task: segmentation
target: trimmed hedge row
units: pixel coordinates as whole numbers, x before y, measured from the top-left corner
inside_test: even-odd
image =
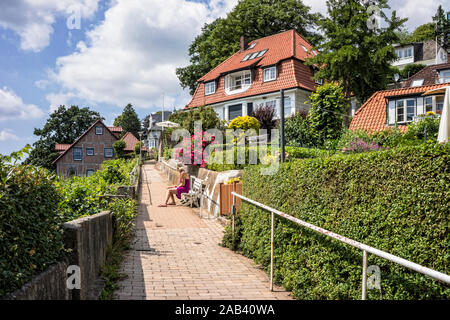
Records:
[[[58,202],[60,197],[54,185],[55,177],[47,169],[23,165],[10,166],[0,161],[0,175],[4,177],[0,186],[0,297],[5,295],[19,288],[35,275],[60,260],[64,253],[61,223],[63,222],[63,217],[58,211]]]
[[[450,274],[449,251],[450,156],[450,144],[444,145],[425,145],[352,155],[342,155],[294,161],[283,164],[274,176],[261,176],[258,165],[245,168],[243,176],[243,194],[248,197],[316,225],[444,273]],[[361,299],[362,251],[297,225],[277,216],[275,230],[275,280],[294,293],[297,299]],[[368,290],[368,299],[450,299],[450,287],[393,263],[369,254],[368,265],[378,265],[381,270],[381,290]],[[232,240],[230,227],[226,232],[223,245],[236,248],[268,270],[270,261],[270,214],[244,202],[237,224],[234,244]]]

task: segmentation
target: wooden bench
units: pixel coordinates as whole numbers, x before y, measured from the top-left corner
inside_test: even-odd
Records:
[[[182,198],[187,198],[184,203],[185,203],[189,202],[191,207],[193,207],[194,201],[199,201],[199,207],[201,208],[203,196],[203,187],[204,181],[194,176],[190,176],[190,189],[188,193],[184,193],[182,194]]]

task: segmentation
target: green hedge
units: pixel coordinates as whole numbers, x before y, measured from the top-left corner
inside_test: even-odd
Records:
[[[287,162],[273,176],[261,176],[257,165],[245,168],[243,178],[243,191],[245,196],[324,228],[444,273],[450,274],[449,253],[450,237],[448,231],[449,223],[450,183],[449,158],[450,144],[445,145],[423,145],[362,154],[342,155]],[[275,231],[275,280],[293,292],[297,299],[360,299],[362,252],[345,244],[277,217]],[[368,299],[450,299],[450,288],[430,278],[369,254],[368,264],[381,267],[381,290],[368,290]],[[235,245],[242,253],[268,269],[270,260],[270,214],[244,202],[238,221]],[[232,247],[230,228],[226,230],[224,245]]]
[[[0,297],[19,288],[36,274],[44,270],[52,264],[58,261],[64,255],[61,223],[63,222],[62,216],[57,212],[60,197],[54,186],[55,176],[45,169],[26,165],[10,165],[7,157],[0,155],[0,175],[1,179],[0,186]]]

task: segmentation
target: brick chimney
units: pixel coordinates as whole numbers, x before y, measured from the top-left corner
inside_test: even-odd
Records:
[[[242,35],[240,39],[240,49],[241,51],[245,51],[248,47],[248,40],[245,35]]]

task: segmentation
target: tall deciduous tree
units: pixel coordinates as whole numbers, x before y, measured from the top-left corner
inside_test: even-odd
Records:
[[[240,36],[245,35],[249,41],[288,30],[294,29],[312,43],[316,43],[321,39],[320,34],[313,32],[320,15],[310,13],[310,7],[304,5],[301,0],[240,0],[236,7],[224,18],[219,18],[211,23],[204,26],[200,35],[195,38],[189,49],[190,60],[191,64],[186,67],[177,69],[177,75],[183,88],[189,88],[192,95],[195,90],[198,79],[229,57],[240,48]]]
[[[57,158],[58,154],[55,150],[55,143],[67,144],[71,144],[79,137],[98,119],[103,119],[98,112],[93,111],[86,107],[81,109],[77,106],[72,106],[67,108],[63,105],[51,114],[51,115],[42,129],[35,128],[34,135],[41,137],[33,145],[33,149],[25,162],[26,163],[44,167],[49,169],[53,169],[52,162]]]
[[[387,0],[368,1],[380,9],[382,26],[378,28],[372,28],[373,24],[371,24],[374,12],[372,7],[357,0],[327,0],[328,16],[319,22],[320,29],[325,33],[326,41],[317,47],[321,53],[307,62],[321,67],[320,71],[314,76],[318,79],[326,79],[341,82],[347,94],[353,92],[361,103],[366,101],[374,92],[385,88],[388,82],[390,73],[390,63],[397,58],[392,45],[400,40],[396,33],[407,19],[399,19],[394,10],[390,19],[381,10],[388,8]]]
[[[127,132],[131,132],[133,135],[139,139],[139,132],[141,129],[141,124],[137,114],[131,104],[128,104],[124,109],[121,115],[118,116],[114,121],[114,126],[117,126],[122,127],[123,131],[122,132],[122,136]]]

